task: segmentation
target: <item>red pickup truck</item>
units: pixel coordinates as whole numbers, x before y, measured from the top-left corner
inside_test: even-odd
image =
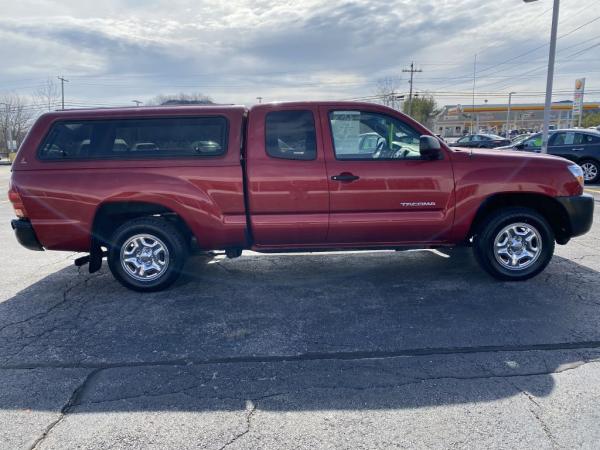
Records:
[[[503,280],[523,280],[538,274],[551,260],[555,243],[566,244],[570,238],[588,232],[592,223],[594,198],[583,194],[583,175],[579,166],[559,157],[489,150],[450,148],[417,122],[394,110],[375,104],[347,102],[264,103],[248,109],[241,106],[200,106],[73,110],[48,113],[39,118],[24,141],[14,163],[9,195],[18,219],[11,221],[19,242],[27,248],[86,252],[90,273],[99,269],[105,255],[112,273],[124,286],[141,291],[160,290],[176,281],[192,245],[207,250],[225,250],[229,257],[239,256],[244,248],[261,252],[424,248],[471,245],[481,266],[492,275]]]

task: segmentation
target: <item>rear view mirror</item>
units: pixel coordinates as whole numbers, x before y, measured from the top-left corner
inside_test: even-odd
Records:
[[[420,144],[419,148],[421,156],[422,156],[426,159],[432,160],[439,159],[441,152],[441,145],[439,140],[435,137],[428,135],[421,135],[420,138]]]

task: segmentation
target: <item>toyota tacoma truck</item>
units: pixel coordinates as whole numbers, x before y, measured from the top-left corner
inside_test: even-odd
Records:
[[[418,123],[402,113],[380,105],[351,102],[298,102],[235,106],[180,106],[58,111],[45,114],[37,120],[19,150],[12,171],[8,196],[18,217],[11,223],[19,242],[29,249],[86,252],[77,262],[97,272],[105,256],[114,277],[126,287],[142,292],[165,289],[178,278],[190,249],[223,250],[230,257],[238,257],[245,248],[263,252],[430,248],[470,245],[483,269],[500,280],[525,280],[541,272],[552,259],[555,243],[566,244],[570,238],[588,232],[592,223],[594,200],[583,192],[583,175],[579,165],[555,156],[477,149],[451,148]]]

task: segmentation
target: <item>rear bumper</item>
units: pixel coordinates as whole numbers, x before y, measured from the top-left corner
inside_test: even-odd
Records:
[[[593,220],[594,202],[594,197],[588,194],[583,194],[579,196],[561,197],[557,197],[556,200],[560,202],[564,208],[568,217],[570,229],[570,237],[580,236],[588,232],[591,228]]]
[[[18,242],[24,247],[31,250],[41,251],[45,250],[40,243],[30,222],[26,219],[16,219],[11,221],[11,225],[15,233]]]

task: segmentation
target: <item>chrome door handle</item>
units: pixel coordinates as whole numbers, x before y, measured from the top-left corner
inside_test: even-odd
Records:
[[[574,148],[571,150],[576,151],[582,151],[585,149],[581,148]]]

